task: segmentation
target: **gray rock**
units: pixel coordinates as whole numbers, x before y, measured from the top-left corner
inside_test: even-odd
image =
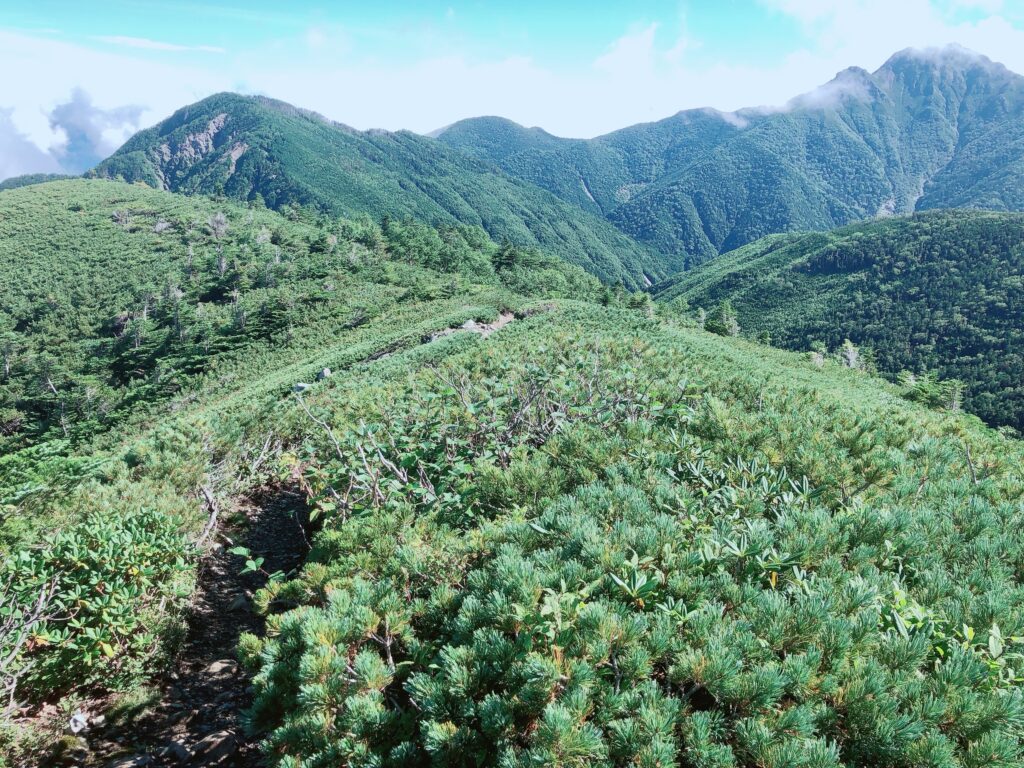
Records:
[[[238,750],[238,743],[233,733],[228,730],[222,730],[211,734],[202,739],[195,747],[194,752],[195,756],[191,764],[197,766],[215,766],[226,760]]]
[[[190,759],[192,754],[188,748],[178,741],[171,741],[167,746],[165,750],[165,754],[180,762],[186,761]]]
[[[252,609],[250,602],[244,595],[238,595],[231,602],[228,609],[231,611],[251,611]]]
[[[117,758],[105,764],[105,768],[141,768],[152,763],[152,758],[146,755],[132,755]]]
[[[207,666],[204,672],[208,675],[234,674],[237,670],[237,666],[236,662],[230,659],[222,659],[213,662]]]

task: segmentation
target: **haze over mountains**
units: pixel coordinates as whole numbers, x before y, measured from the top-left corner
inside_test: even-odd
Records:
[[[483,226],[492,237],[546,248],[606,279],[621,279],[629,287],[642,286],[773,232],[826,229],[866,218],[944,207],[1020,210],[1024,205],[1024,78],[985,57],[956,46],[938,50],[898,52],[873,74],[852,66],[815,91],[795,98],[783,108],[753,108],[725,114],[711,109],[688,110],[654,123],[636,125],[590,140],[564,139],[493,116],[465,120],[438,131],[435,139],[406,132],[359,131],[271,99],[220,94],[185,108],[153,128],[139,133],[93,172],[185,193],[223,193],[242,200],[262,199],[272,208],[291,203],[312,204],[336,212],[419,217],[437,223],[461,222]]]

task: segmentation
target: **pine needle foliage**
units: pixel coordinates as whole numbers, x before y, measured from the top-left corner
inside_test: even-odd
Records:
[[[251,727],[266,734],[265,749],[276,766],[628,766],[1015,766],[1021,763],[1021,590],[1014,572],[1022,548],[1020,446],[952,414],[934,413],[903,401],[898,391],[859,371],[835,368],[824,373],[798,359],[689,329],[669,330],[638,313],[569,305],[524,321],[446,359],[380,369],[373,383],[342,380],[302,402],[316,422],[303,449],[283,457],[283,470],[301,477],[323,527],[300,578],[274,584],[259,596],[271,627],[266,639],[245,638],[241,653],[257,676]]]

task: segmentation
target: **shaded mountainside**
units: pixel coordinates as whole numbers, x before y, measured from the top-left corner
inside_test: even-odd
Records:
[[[744,333],[769,333],[774,344],[805,351],[816,340],[835,350],[846,338],[872,349],[879,369],[892,376],[905,369],[918,374],[931,371],[946,379],[961,379],[967,384],[964,406],[991,424],[1024,426],[1024,214],[942,211],[852,225],[829,233],[768,236],[653,288],[655,297],[662,302],[677,300],[709,310],[727,298],[734,306]]]
[[[900,52],[873,73],[851,67],[814,92],[795,98],[783,109],[748,109],[733,113],[691,109],[659,122],[634,126],[591,140],[562,139],[491,117],[460,122],[440,132],[439,141],[500,166],[506,172],[540,186],[585,209],[605,216],[625,233],[691,266],[768,234],[798,230],[824,230],[875,216],[951,207],[1009,210],[1024,208],[1024,78],[976,54],[954,47],[940,50]]]
[[[621,280],[632,288],[671,274],[678,265],[674,259],[661,259],[596,215],[584,211],[535,186],[433,140],[409,132],[357,131],[309,112],[267,98],[219,94],[182,109],[158,125],[136,135],[91,173],[96,176],[144,182],[156,188],[189,194],[223,194],[242,201],[262,201],[272,209],[292,204],[310,205],[338,215],[369,214],[375,216],[409,217],[434,224],[469,224],[483,227],[495,240],[540,247],[609,281]]]

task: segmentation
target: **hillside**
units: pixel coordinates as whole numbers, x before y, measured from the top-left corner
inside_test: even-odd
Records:
[[[405,305],[499,292],[509,287],[554,296],[597,295],[597,280],[556,258],[493,243],[482,230],[459,226],[439,229],[411,222],[331,219],[301,212],[289,218],[271,212],[110,182],[77,180],[48,183],[7,192],[0,199],[0,276],[8,288],[0,301],[0,340],[4,363],[0,383],[0,449],[7,451],[59,437],[77,444],[129,419],[134,410],[176,397],[230,361],[315,343],[318,335],[357,329]]]
[[[492,242],[481,229],[329,218],[295,210],[289,219],[274,212],[102,180],[73,180],[27,186],[0,194],[0,279],[6,286],[0,304],[0,530],[0,684],[14,707],[100,690],[131,692],[162,666],[180,638],[201,551],[203,521],[210,511],[275,478],[282,437],[301,444],[299,425],[275,422],[276,404],[288,404],[294,388],[422,345],[457,346],[473,332],[490,333],[489,321],[508,322],[530,295],[597,297],[597,280],[559,258]],[[12,746],[7,698],[0,709],[0,760]],[[45,627],[32,611],[45,606]]]
[[[621,306],[590,277],[554,257],[499,247],[478,231],[274,213],[111,182],[81,180],[29,186],[0,195],[6,336],[20,346],[4,379],[4,405],[23,414],[1,461],[5,603],[24,616],[52,588],[46,612],[11,659],[25,710],[60,734],[68,716],[45,702],[73,702],[90,721],[105,710],[126,723],[115,740],[86,729],[79,764],[160,752],[150,724],[176,716],[143,687],[176,651],[200,562],[260,577],[239,649],[245,666],[230,683],[247,697],[249,738],[232,712],[235,744],[261,745],[272,765],[709,765],[713,766],[1016,765],[1022,757],[1019,635],[1024,634],[1024,594],[1014,574],[1022,553],[1022,446],[962,414],[934,411],[901,398],[899,389],[858,370],[817,366],[803,356],[713,335]],[[302,568],[279,567],[281,537],[242,547],[234,530],[217,527],[246,493],[280,484],[309,501],[311,549]],[[13,757],[33,749],[8,728],[0,741]],[[7,658],[13,636],[0,632],[0,657]],[[217,658],[189,658],[200,675]],[[221,622],[245,615],[225,606]],[[609,306],[561,297],[598,297]]]
[[[287,461],[302,467],[315,499],[329,500],[311,561],[296,581],[273,585],[258,598],[261,605],[295,601],[301,606],[272,619],[269,637],[243,639],[243,654],[256,673],[255,726],[267,730],[267,751],[279,765],[371,761],[386,765],[558,765],[568,753],[580,765],[843,766],[921,764],[1013,765],[1021,749],[1013,721],[1024,701],[986,656],[989,633],[960,627],[1008,627],[1009,613],[994,617],[971,585],[1002,596],[999,606],[1021,605],[1017,581],[979,553],[991,547],[997,563],[1017,549],[1021,496],[1018,446],[957,416],[932,414],[902,401],[891,387],[852,370],[819,370],[796,356],[660,324],[623,311],[564,305],[554,313],[535,315],[480,344],[410,375],[400,359],[369,373],[374,383],[340,379],[309,398],[312,410],[338,429],[336,447],[325,433]],[[355,460],[361,447],[381,446],[368,467]]]
[[[241,201],[261,201],[273,209],[293,204],[314,206],[338,216],[366,213],[374,217],[412,218],[437,225],[464,224],[483,227],[494,240],[540,247],[610,282],[621,279],[627,286],[638,287],[674,272],[678,260],[661,258],[629,238],[599,216],[592,215],[531,184],[512,177],[433,140],[407,132],[358,131],[281,102],[259,97],[219,94],[182,109],[153,128],[140,132],[90,174],[94,176],[144,182],[156,188],[189,194],[222,194]]]
[[[0,191],[15,189],[25,186],[58,180],[74,178],[66,175],[47,173],[38,173],[11,177],[0,181]]]
[[[655,297],[665,303],[677,298],[708,311],[725,299],[731,300],[745,334],[769,333],[773,344],[804,351],[817,341],[834,351],[847,339],[871,349],[878,368],[891,376],[905,370],[919,375],[929,371],[944,379],[959,379],[966,383],[963,406],[993,425],[1024,426],[1024,214],[949,211],[928,213],[849,226],[829,233],[767,237],[653,288]]]
[[[604,216],[623,232],[692,266],[768,234],[798,230],[824,230],[875,216],[953,207],[1021,211],[1024,168],[1024,78],[981,56],[953,46],[943,50],[899,52],[872,74],[856,67],[843,71],[832,81],[778,109],[755,108],[727,114],[709,110],[689,110],[662,121],[634,126],[589,141],[564,139],[493,118],[466,120],[440,132],[439,141],[499,166],[508,173],[542,187],[585,210]]]

